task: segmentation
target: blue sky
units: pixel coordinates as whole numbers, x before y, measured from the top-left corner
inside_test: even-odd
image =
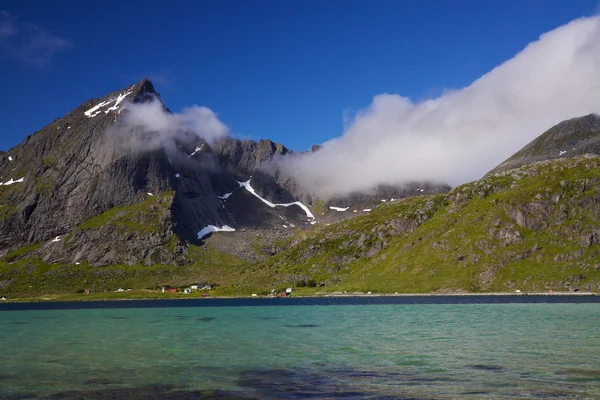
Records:
[[[201,1],[127,1],[113,2],[4,0],[0,6],[0,57],[0,149],[5,150],[20,142],[28,135],[87,100],[120,89],[145,77],[152,79],[169,108],[175,111],[194,104],[210,107],[240,138],[270,138],[298,151],[340,135],[343,130],[344,114],[354,112],[370,104],[374,96],[383,93],[397,93],[417,101],[436,96],[444,90],[462,88],[516,54],[541,34],[579,17],[592,15],[598,8],[598,0],[444,1],[273,0]]]

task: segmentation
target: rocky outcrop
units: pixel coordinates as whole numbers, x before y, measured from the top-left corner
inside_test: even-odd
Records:
[[[563,121],[542,134],[487,174],[491,175],[536,162],[553,159],[564,158],[569,158],[589,153],[600,154],[600,116],[595,114],[591,114],[586,116]]]

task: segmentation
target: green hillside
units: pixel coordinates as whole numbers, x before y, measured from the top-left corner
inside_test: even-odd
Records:
[[[173,251],[183,252],[185,262],[177,266],[139,263],[100,267],[48,264],[32,255],[45,253],[36,245],[8,254],[0,263],[0,291],[18,296],[29,296],[45,293],[71,293],[89,287],[96,291],[113,290],[118,287],[151,288],[160,284],[183,285],[197,280],[218,284],[217,294],[267,293],[269,289],[296,286],[306,293],[339,291],[388,293],[534,291],[559,291],[576,290],[600,292],[600,156],[580,156],[571,159],[540,162],[491,176],[456,188],[444,194],[416,197],[380,205],[368,214],[327,226],[318,224],[308,230],[298,229],[294,235],[266,243],[254,243],[253,250],[259,253],[263,245],[277,250],[277,254],[254,264],[213,249],[210,238],[202,247],[174,245],[172,233],[163,237],[162,248],[172,246]],[[169,205],[168,197],[158,197],[93,219],[77,229],[104,229],[107,223],[119,232],[158,235],[154,229],[136,229],[143,225],[143,205]],[[159,206],[150,216],[154,219]]]

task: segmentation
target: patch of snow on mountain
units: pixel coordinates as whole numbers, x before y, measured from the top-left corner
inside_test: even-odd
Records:
[[[313,219],[315,218],[309,209],[305,205],[298,201],[290,203],[283,203],[275,204],[263,198],[255,192],[254,188],[250,184],[250,180],[244,182],[238,182],[239,186],[244,188],[252,194],[270,207],[273,208],[277,206],[290,207],[288,206],[296,205],[300,207],[304,210],[306,214],[309,219]]]
[[[208,225],[208,226],[204,228],[198,232],[197,237],[199,239],[201,239],[211,233],[220,231],[231,232],[235,231],[235,229],[226,225],[224,225],[220,228],[216,226],[212,225]]]
[[[108,102],[102,102],[92,108],[84,112],[85,115],[89,118],[95,117],[97,115],[101,112],[99,109],[104,106],[110,103]]]
[[[289,228],[285,225],[281,225],[285,228]]]
[[[416,191],[423,192],[424,192],[424,189],[420,188],[417,188]]]
[[[53,243],[58,242],[61,240],[59,236],[56,236],[52,241]]]
[[[116,111],[119,109],[119,105],[127,96],[133,92],[134,91],[130,91],[124,94],[121,94],[118,96],[114,105],[106,110],[105,113],[106,114],[107,114],[111,111]]]
[[[150,196],[154,196],[152,193],[148,192],[146,193]]]
[[[231,193],[227,193],[221,196],[217,196],[217,198],[222,199],[226,199],[230,197],[233,193],[232,191]]]
[[[12,162],[13,161],[13,157],[12,156],[8,156],[8,160]]]
[[[566,153],[568,151],[560,151],[559,153],[559,157],[560,156]]]
[[[349,207],[344,207],[346,208],[331,206],[329,208],[336,211],[341,212],[348,210]]]
[[[381,202],[385,202],[388,200],[382,199],[381,198]]]
[[[204,143],[199,147],[197,146],[194,151],[194,152],[189,155],[189,157],[190,157],[194,156],[197,152],[201,151],[204,145]]]
[[[13,180],[12,178],[8,181],[3,183],[1,182],[0,181],[0,186],[4,185],[6,186],[11,185],[15,183],[20,183],[24,181],[24,177],[21,178],[16,180]]]
[[[100,108],[104,107],[114,102],[116,103],[111,107],[104,111],[106,115],[111,111],[119,110],[119,105],[127,96],[134,91],[129,91],[123,94],[119,94],[116,98],[112,98],[106,101],[104,101],[84,112],[84,113],[88,118],[92,118],[101,113]]]
[[[364,209],[361,211],[365,212],[369,212],[372,210],[370,209]]]
[[[178,178],[180,178],[180,174],[178,173],[176,173],[175,177]]]

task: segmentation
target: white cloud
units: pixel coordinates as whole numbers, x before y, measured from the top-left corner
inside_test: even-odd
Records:
[[[151,102],[139,103],[126,103],[127,112],[124,116],[124,121],[127,125],[143,127],[146,131],[157,131],[162,137],[166,138],[175,136],[182,132],[192,131],[201,138],[209,142],[227,135],[229,131],[226,125],[220,121],[215,113],[208,108],[199,106],[194,106],[186,108],[180,113],[170,113],[164,109],[162,102],[156,100]]]
[[[326,143],[320,151],[299,156],[283,162],[283,167],[303,186],[322,196],[346,194],[353,191],[365,191],[378,184],[397,184],[417,180],[430,180],[449,183],[454,185],[477,179],[551,126],[565,119],[600,111],[600,16],[576,20],[543,35],[514,57],[483,76],[465,88],[446,93],[437,98],[416,103],[397,94],[383,94],[375,96],[367,109],[358,112],[346,128],[342,136]]]
[[[16,16],[8,11],[0,10],[0,50],[9,56],[26,65],[37,67],[42,67],[48,64],[56,54],[72,48],[71,42],[35,24],[20,22]]]

